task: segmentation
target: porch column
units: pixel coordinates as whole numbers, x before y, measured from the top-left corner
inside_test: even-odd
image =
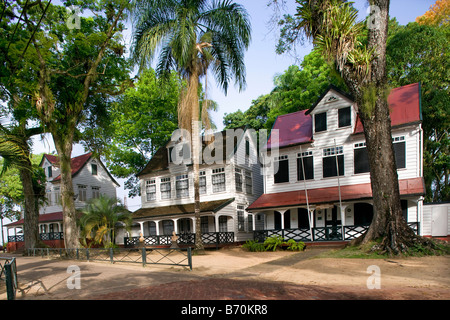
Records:
[[[342,240],[345,240],[345,228],[346,222],[345,220],[346,210],[349,205],[347,202],[346,204],[342,204],[340,208],[341,220],[342,238]]]
[[[313,231],[314,219],[314,215],[315,207],[310,207],[309,210],[307,208],[308,214],[309,223],[310,229],[310,236],[312,242],[313,240]]]
[[[58,232],[62,232],[61,223],[60,222],[56,223],[58,224]]]
[[[219,232],[219,216],[217,215],[214,216],[215,220],[215,231],[216,233]]]
[[[346,210],[349,205],[348,203],[344,203],[346,204],[342,204],[341,208],[340,206],[341,213],[340,211],[341,215],[341,222],[342,226],[345,226],[346,225],[345,220]]]
[[[281,228],[283,231],[285,226],[284,221],[284,213],[288,210],[276,210],[280,213],[281,217]]]
[[[156,229],[156,235],[159,236],[160,234],[159,228],[159,224],[160,220],[159,220],[152,221],[155,223]]]
[[[194,234],[196,231],[196,218],[194,217],[191,218],[193,227],[192,229]]]
[[[177,235],[178,233],[178,226],[177,222],[179,219],[180,218],[176,218],[172,219],[172,220],[174,224],[174,230]]]
[[[256,229],[256,214],[252,214],[253,217],[252,222],[252,226],[254,232]]]
[[[144,222],[138,221],[138,222],[140,225],[140,232],[142,235],[143,237],[144,235],[144,230],[143,226]]]

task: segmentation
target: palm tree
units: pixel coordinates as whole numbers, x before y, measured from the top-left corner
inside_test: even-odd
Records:
[[[244,8],[230,0],[215,1],[207,0],[145,0],[135,2],[132,14],[134,18],[135,31],[132,52],[141,69],[149,64],[158,51],[159,57],[156,70],[158,74],[163,76],[171,70],[176,70],[185,81],[187,85],[180,98],[178,114],[179,127],[188,130],[191,134],[192,140],[194,183],[194,203],[196,223],[196,240],[195,249],[199,251],[203,250],[200,223],[199,164],[198,120],[200,116],[199,112],[199,95],[198,91],[200,80],[206,76],[208,69],[212,71],[218,84],[226,92],[233,76],[241,91],[245,85],[244,51],[248,48],[251,36],[251,28],[248,15]]]
[[[114,244],[116,230],[118,226],[125,225],[126,230],[130,229],[132,221],[131,213],[122,205],[117,203],[117,200],[101,194],[100,198],[95,198],[90,200],[85,208],[82,210],[83,214],[79,221],[81,228],[83,239],[93,239],[96,244],[102,244],[106,247],[111,246]]]
[[[45,195],[45,188],[43,185],[44,177],[38,177],[38,172],[33,168],[30,156],[30,138],[34,135],[42,133],[42,129],[38,127],[36,128],[25,128],[25,121],[14,126],[7,127],[0,124],[0,156],[4,159],[0,174],[13,167],[18,169],[22,185],[24,198],[23,197],[24,211],[24,235],[25,249],[35,248],[40,242],[38,226],[39,212],[39,204],[41,204]]]

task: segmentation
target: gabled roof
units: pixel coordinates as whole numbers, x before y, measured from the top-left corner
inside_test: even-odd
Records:
[[[165,146],[160,147],[149,161],[145,167],[137,174],[137,177],[157,171],[168,170],[169,166],[168,150],[167,149],[170,141],[164,145]],[[221,134],[222,136],[222,144],[215,145],[214,151],[221,151],[223,156],[224,161],[229,160],[232,154],[227,154],[228,150],[226,148],[227,129],[214,134],[215,136]],[[244,136],[247,127],[240,127],[235,130],[241,129],[242,134],[236,137],[233,143],[234,150],[233,154],[241,141]],[[204,150],[208,143],[202,140],[202,150]]]
[[[72,177],[74,176],[82,169],[92,156],[92,153],[89,153],[75,157],[71,159],[71,167]],[[61,175],[59,175],[52,180],[54,181],[58,181],[61,179]],[[58,159],[56,163],[60,162],[59,161]]]
[[[76,176],[92,157],[92,152],[75,157],[71,159],[71,169],[72,177]],[[59,160],[58,156],[46,154],[44,154],[43,158],[41,161],[40,166],[41,166],[45,158],[53,165],[58,166],[59,164]],[[114,179],[107,169],[99,159],[96,159],[105,170],[115,185],[120,186],[118,182]],[[52,182],[60,181],[61,179],[61,175],[59,175],[53,179]]]
[[[311,112],[324,96],[331,90],[335,91],[349,99],[352,97],[340,90],[336,87],[331,85],[313,106],[309,110],[305,110],[278,116],[272,129],[279,129],[279,148],[283,147],[292,146],[305,143],[313,142],[312,121]],[[393,89],[389,95],[388,100],[390,111],[391,123],[392,127],[419,122],[422,120],[420,94],[420,83],[416,83]],[[357,116],[354,134],[363,133],[363,128],[359,117]],[[272,131],[265,148],[270,149],[272,146]]]
[[[348,93],[343,91],[337,87],[332,84],[330,84],[326,90],[324,92],[316,101],[312,106],[311,108],[306,111],[306,114],[309,115],[320,102],[326,95],[330,90],[332,90],[345,97],[348,99],[353,101],[355,99]]]
[[[274,148],[273,141],[273,130],[279,130],[279,143],[278,147],[283,147],[295,145],[305,143],[312,142],[312,123],[311,116],[306,114],[306,110],[302,110],[304,111],[300,111],[288,114],[278,116],[273,127],[269,138],[266,147],[268,149]]]
[[[422,120],[421,105],[421,88],[420,83],[416,83],[392,89],[388,97],[388,102],[390,111],[391,123],[392,127],[398,126],[410,123],[420,122]],[[354,133],[363,133],[363,127],[358,115],[357,119],[357,123],[355,127]]]

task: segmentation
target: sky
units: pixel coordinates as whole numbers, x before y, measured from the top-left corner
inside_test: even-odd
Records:
[[[272,28],[270,22],[274,14],[273,7],[267,7],[268,0],[235,0],[245,7],[250,17],[252,26],[252,41],[245,55],[246,75],[247,86],[245,90],[241,92],[231,85],[226,96],[215,84],[212,79],[208,84],[208,97],[217,102],[219,110],[213,114],[213,120],[219,130],[223,129],[223,118],[225,114],[234,112],[239,109],[243,111],[247,110],[253,101],[261,95],[270,93],[274,86],[273,81],[275,76],[283,73],[292,64],[299,64],[302,60],[312,49],[312,45],[297,46],[295,56],[287,54],[278,55],[274,52],[277,41],[277,30]],[[391,0],[390,7],[390,16],[396,18],[401,25],[415,21],[416,17],[424,14],[436,0]],[[34,142],[33,153],[50,153],[56,150],[51,137],[47,135],[44,140],[36,138]],[[367,0],[356,0],[354,6],[360,12],[359,17],[363,21],[368,8]],[[134,211],[140,208],[140,196],[133,199],[127,199],[129,210]],[[287,0],[286,9],[288,13],[295,14],[295,0]],[[123,179],[118,179],[121,186],[117,191],[118,198],[123,200],[127,193],[123,188]],[[85,153],[81,145],[75,145],[72,156],[74,157]],[[124,41],[129,41],[131,30],[128,31]]]

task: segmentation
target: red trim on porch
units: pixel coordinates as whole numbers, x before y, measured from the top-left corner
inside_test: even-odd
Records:
[[[297,191],[293,191],[269,194],[264,194],[261,196],[246,209],[249,211],[254,210],[297,206],[302,205],[306,205],[306,198],[304,189]],[[340,187],[342,201],[368,199],[372,198],[371,183],[342,186]],[[309,204],[313,204],[330,203],[339,201],[339,187],[333,187],[312,189],[308,189],[308,196]],[[399,180],[400,195],[423,195],[425,191],[423,178],[415,178],[409,179]]]

